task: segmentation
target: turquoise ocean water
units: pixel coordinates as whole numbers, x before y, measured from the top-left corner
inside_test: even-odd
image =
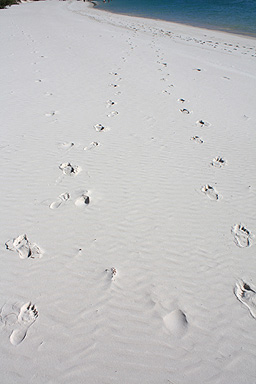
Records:
[[[151,18],[159,19],[214,29],[219,29],[235,33],[251,35],[256,37],[256,0],[158,0],[112,0],[104,2],[100,0],[96,2],[99,8],[113,12]]]

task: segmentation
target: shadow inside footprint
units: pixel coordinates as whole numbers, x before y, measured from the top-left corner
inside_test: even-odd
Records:
[[[74,175],[78,174],[80,171],[81,170],[80,167],[76,166],[72,166],[71,163],[62,163],[61,165],[60,163],[59,169],[61,169],[63,173],[63,174],[71,176]]]

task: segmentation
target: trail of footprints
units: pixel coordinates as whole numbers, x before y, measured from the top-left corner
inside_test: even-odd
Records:
[[[19,306],[5,304],[1,309],[0,316],[0,320],[9,334],[10,343],[15,346],[19,345],[25,338],[29,329],[37,319],[39,315],[38,311],[35,305],[29,302]],[[5,246],[8,251],[16,252],[21,259],[32,259],[41,258],[45,252],[38,245],[29,241],[25,233],[5,242]],[[187,331],[189,324],[186,314],[178,308],[163,316],[163,323],[168,333],[177,337],[182,337]],[[236,297],[243,305],[247,307],[252,317],[256,319],[256,291],[245,282],[241,280],[236,283],[234,289],[234,293]],[[69,192],[65,192],[59,195],[49,206],[50,209],[55,210],[71,202],[78,207],[83,207],[88,206],[91,201],[88,190],[73,198]],[[234,237],[234,243],[241,248],[251,247],[254,236],[243,224],[236,224],[231,228],[231,232]],[[59,169],[64,176],[71,177],[77,176],[82,170],[82,168],[69,162],[59,164]],[[212,185],[206,184],[201,187],[201,192],[213,201],[219,201],[222,197]],[[211,161],[210,166],[217,168],[222,168],[227,165],[227,161],[218,155]],[[110,282],[115,282],[119,275],[116,267],[105,270]],[[116,71],[110,73],[116,80],[108,85],[115,90],[121,86],[118,84],[122,79]],[[76,144],[72,142],[59,143],[59,149],[69,152]],[[94,125],[95,132],[107,132],[110,128],[99,123]],[[200,128],[208,128],[211,124],[204,120],[198,120],[195,125]],[[101,144],[97,141],[94,141],[82,149],[86,151],[96,148]],[[197,134],[190,139],[197,144],[203,144],[204,142]],[[106,102],[106,107],[112,109],[117,103],[111,99]],[[185,107],[178,110],[185,115],[189,115],[193,112]],[[116,109],[106,115],[110,118],[116,117],[119,113]],[[45,114],[45,116],[50,117],[54,116],[59,112],[53,111]],[[168,68],[168,63],[159,61],[158,62],[162,68]],[[186,103],[185,98],[181,98],[176,101],[182,104]],[[170,94],[170,90],[164,90],[163,93]],[[203,70],[197,67],[195,71],[200,72]],[[37,79],[36,82],[41,83],[43,79]],[[170,89],[175,85],[171,84],[167,86]],[[49,91],[46,95],[53,95]],[[115,94],[120,95],[120,90]],[[166,80],[166,77],[160,80]],[[159,49],[155,52],[159,53]]]

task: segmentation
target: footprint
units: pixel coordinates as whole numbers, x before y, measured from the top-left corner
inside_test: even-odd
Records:
[[[27,238],[26,234],[22,234],[16,238],[7,241],[5,244],[6,249],[12,251],[16,251],[19,255],[21,259],[32,258],[38,258],[42,257],[43,253],[43,252],[36,244],[32,243],[31,244]]]
[[[63,173],[63,174],[71,176],[73,175],[77,175],[81,170],[82,169],[78,166],[72,166],[71,163],[62,163],[61,165],[60,163],[59,169],[61,169]]]
[[[117,275],[117,269],[113,267],[109,270],[110,269],[106,269],[105,272],[107,272],[110,276],[111,280],[114,281]]]
[[[91,144],[87,147],[84,147],[84,150],[90,150],[100,145],[101,144],[97,142],[94,142],[90,143]]]
[[[63,203],[69,200],[71,196],[70,195],[69,193],[64,193],[60,195],[59,196],[56,202],[51,203],[49,207],[52,209],[56,209],[60,207]]]
[[[185,102],[185,99],[181,98],[176,101],[183,103]]]
[[[188,327],[188,322],[186,316],[183,311],[179,310],[181,309],[177,309],[163,317],[163,321],[166,329],[173,335],[178,337],[182,337],[186,332]]]
[[[106,104],[107,104],[107,107],[111,107],[116,104],[117,104],[117,103],[111,100],[108,100]]]
[[[109,128],[104,126],[101,124],[96,124],[94,127],[97,132],[106,131],[110,130],[109,129]]]
[[[63,149],[68,150],[72,148],[75,144],[76,143],[70,142],[65,142],[61,143],[58,145],[60,149]]]
[[[115,88],[119,87],[119,85],[115,84],[111,84],[108,86]]]
[[[216,200],[214,201],[220,200],[221,197],[217,192],[214,187],[211,186],[207,184],[205,185],[201,188],[201,191],[208,196],[211,200]]]
[[[191,138],[191,140],[199,144],[202,144],[204,142],[199,136],[195,136]]]
[[[221,168],[227,164],[227,161],[222,158],[218,156],[219,157],[216,157],[212,160],[211,165],[218,168]]]
[[[38,312],[34,304],[32,306],[31,302],[28,302],[21,307],[20,312],[18,316],[17,322],[15,326],[17,326],[17,328],[13,330],[10,336],[10,340],[11,344],[15,345],[15,346],[19,344],[23,341],[27,334],[27,332],[30,326],[35,322],[38,317]]]
[[[90,199],[88,195],[87,196],[87,192],[84,193],[76,199],[75,204],[78,207],[83,207],[89,205],[90,201]]]
[[[50,112],[45,114],[45,116],[49,117],[54,116],[59,112],[55,111],[52,111]]]
[[[196,123],[198,126],[203,127],[209,127],[210,125],[210,123],[206,121],[200,120],[199,119]]]
[[[254,236],[244,225],[240,224],[237,224],[232,227],[231,232],[234,236],[234,241],[237,246],[241,248],[249,247],[253,244],[252,243]]]
[[[118,115],[118,111],[112,111],[111,113],[106,116],[110,117],[114,117],[114,116]]]
[[[190,111],[184,108],[185,109],[180,109],[180,112],[185,114],[189,114],[190,112]]]
[[[241,280],[236,283],[236,285],[234,289],[234,293],[238,300],[244,304],[249,310],[253,318],[256,318],[256,292],[246,283]]]

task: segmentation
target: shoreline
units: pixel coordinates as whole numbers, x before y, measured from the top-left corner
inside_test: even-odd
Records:
[[[104,9],[98,6],[99,1],[95,0],[97,1],[85,0],[89,3],[93,4],[93,7],[98,10],[101,11],[111,14],[113,14],[125,16],[138,18],[143,19],[160,21],[175,24],[191,27],[212,31],[228,33],[228,34],[256,39],[256,33],[237,32],[235,31],[222,28],[213,27],[196,24],[185,23],[173,20],[169,20],[147,16],[139,16],[135,14],[130,13],[114,12],[113,11]]]

